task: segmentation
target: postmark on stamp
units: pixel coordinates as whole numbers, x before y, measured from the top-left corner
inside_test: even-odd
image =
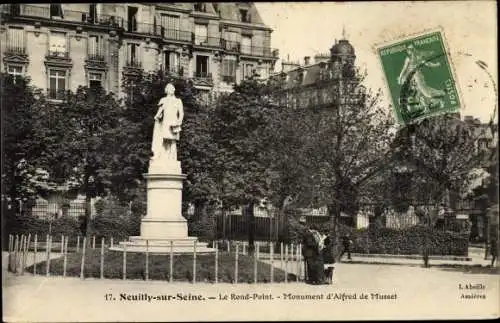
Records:
[[[376,49],[380,60],[392,100],[394,111],[397,121],[401,124],[409,124],[428,117],[449,113],[459,113],[461,102],[453,74],[442,33],[438,30],[386,44],[381,46]]]

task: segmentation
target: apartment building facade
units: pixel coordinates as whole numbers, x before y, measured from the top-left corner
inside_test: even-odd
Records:
[[[38,4],[1,4],[0,47],[1,71],[16,75],[26,75],[31,77],[33,85],[47,90],[50,99],[59,100],[65,90],[75,90],[79,85],[101,86],[108,91],[121,94],[123,77],[159,70],[192,79],[196,88],[210,92],[231,92],[234,84],[246,78],[255,77],[268,78],[279,55],[277,50],[272,50],[270,46],[272,30],[264,24],[255,5],[248,3],[106,3]]]

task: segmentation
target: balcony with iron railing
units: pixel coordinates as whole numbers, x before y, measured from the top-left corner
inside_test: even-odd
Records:
[[[226,40],[227,39],[221,39],[221,45],[222,49],[230,52],[240,52],[241,48],[241,46],[239,42]]]
[[[65,49],[51,49],[53,50],[49,50],[46,55],[46,58],[59,58],[68,59],[70,58],[69,51]]]
[[[138,69],[142,69],[142,62],[137,58],[127,58],[125,65],[125,67],[129,68]]]
[[[95,61],[104,62],[105,60],[105,56],[103,52],[104,51],[98,50],[100,51],[89,52],[87,56],[87,59],[90,61]]]
[[[16,45],[7,44],[4,53],[5,54],[9,56],[26,56],[27,54],[26,47],[22,46]]]
[[[218,37],[200,37],[196,35],[193,33],[192,39],[193,43],[194,46],[205,47],[220,47],[220,38]]]
[[[123,18],[110,15],[96,14],[92,15],[88,12],[63,9],[62,16],[56,15],[52,15],[51,12],[50,7],[45,6],[45,7],[35,5],[19,4],[11,4],[2,6],[2,12],[14,17],[20,17],[41,18],[55,20],[78,22],[89,24],[108,26],[116,28],[123,28]]]
[[[163,73],[167,75],[171,75],[182,76],[184,75],[184,70],[182,66],[172,66],[168,67],[165,67],[160,70]]]
[[[278,58],[279,55],[277,50],[272,48],[268,47],[255,46],[241,45],[241,54],[251,56],[267,57],[271,57]]]

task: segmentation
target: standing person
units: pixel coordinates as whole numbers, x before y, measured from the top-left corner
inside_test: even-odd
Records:
[[[341,259],[343,255],[347,252],[348,258],[348,260],[351,260],[351,246],[353,242],[351,239],[349,234],[347,233],[342,237],[342,241],[343,249],[339,257],[339,261]]]
[[[306,265],[305,276],[306,283],[313,284],[320,284],[324,283],[324,270],[322,250],[320,250],[319,245],[318,237],[322,236],[315,230],[308,229],[305,225],[306,221],[305,217],[302,217],[298,220],[301,226],[302,240],[302,254],[304,258]]]
[[[324,264],[324,271],[325,281],[330,284],[332,283],[334,266],[335,263],[333,239],[332,239],[327,235],[324,240],[324,247],[322,252]]]
[[[490,252],[492,256],[491,265],[491,267],[493,267],[496,260],[497,260],[498,252],[498,246],[496,238],[492,238],[490,241]]]

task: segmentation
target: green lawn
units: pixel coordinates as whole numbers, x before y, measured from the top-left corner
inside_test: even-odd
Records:
[[[196,282],[215,282],[215,254],[199,254],[196,258]],[[170,260],[168,255],[153,255],[149,254],[149,280],[168,280],[170,276]],[[193,254],[184,255],[174,255],[173,268],[173,281],[193,281]],[[123,253],[119,252],[106,250],[104,254],[104,278],[117,279],[123,279]],[[145,279],[146,255],[138,253],[127,253],[126,279]],[[235,255],[221,252],[218,258],[218,282],[234,283],[235,271]],[[238,255],[238,283],[254,283],[254,259],[246,255]],[[98,278],[100,277],[100,250],[91,250],[86,250],[84,276]],[[82,252],[67,254],[67,263],[66,276],[80,277]],[[257,266],[258,275],[257,279],[259,283],[270,283],[271,265],[258,261]],[[52,276],[63,276],[63,258],[50,260],[50,272]],[[274,267],[273,282],[285,282],[285,271]],[[46,262],[37,263],[37,273],[46,274]],[[295,281],[297,277],[293,274],[288,274],[288,281]],[[29,266],[26,271],[33,272],[33,266]]]

